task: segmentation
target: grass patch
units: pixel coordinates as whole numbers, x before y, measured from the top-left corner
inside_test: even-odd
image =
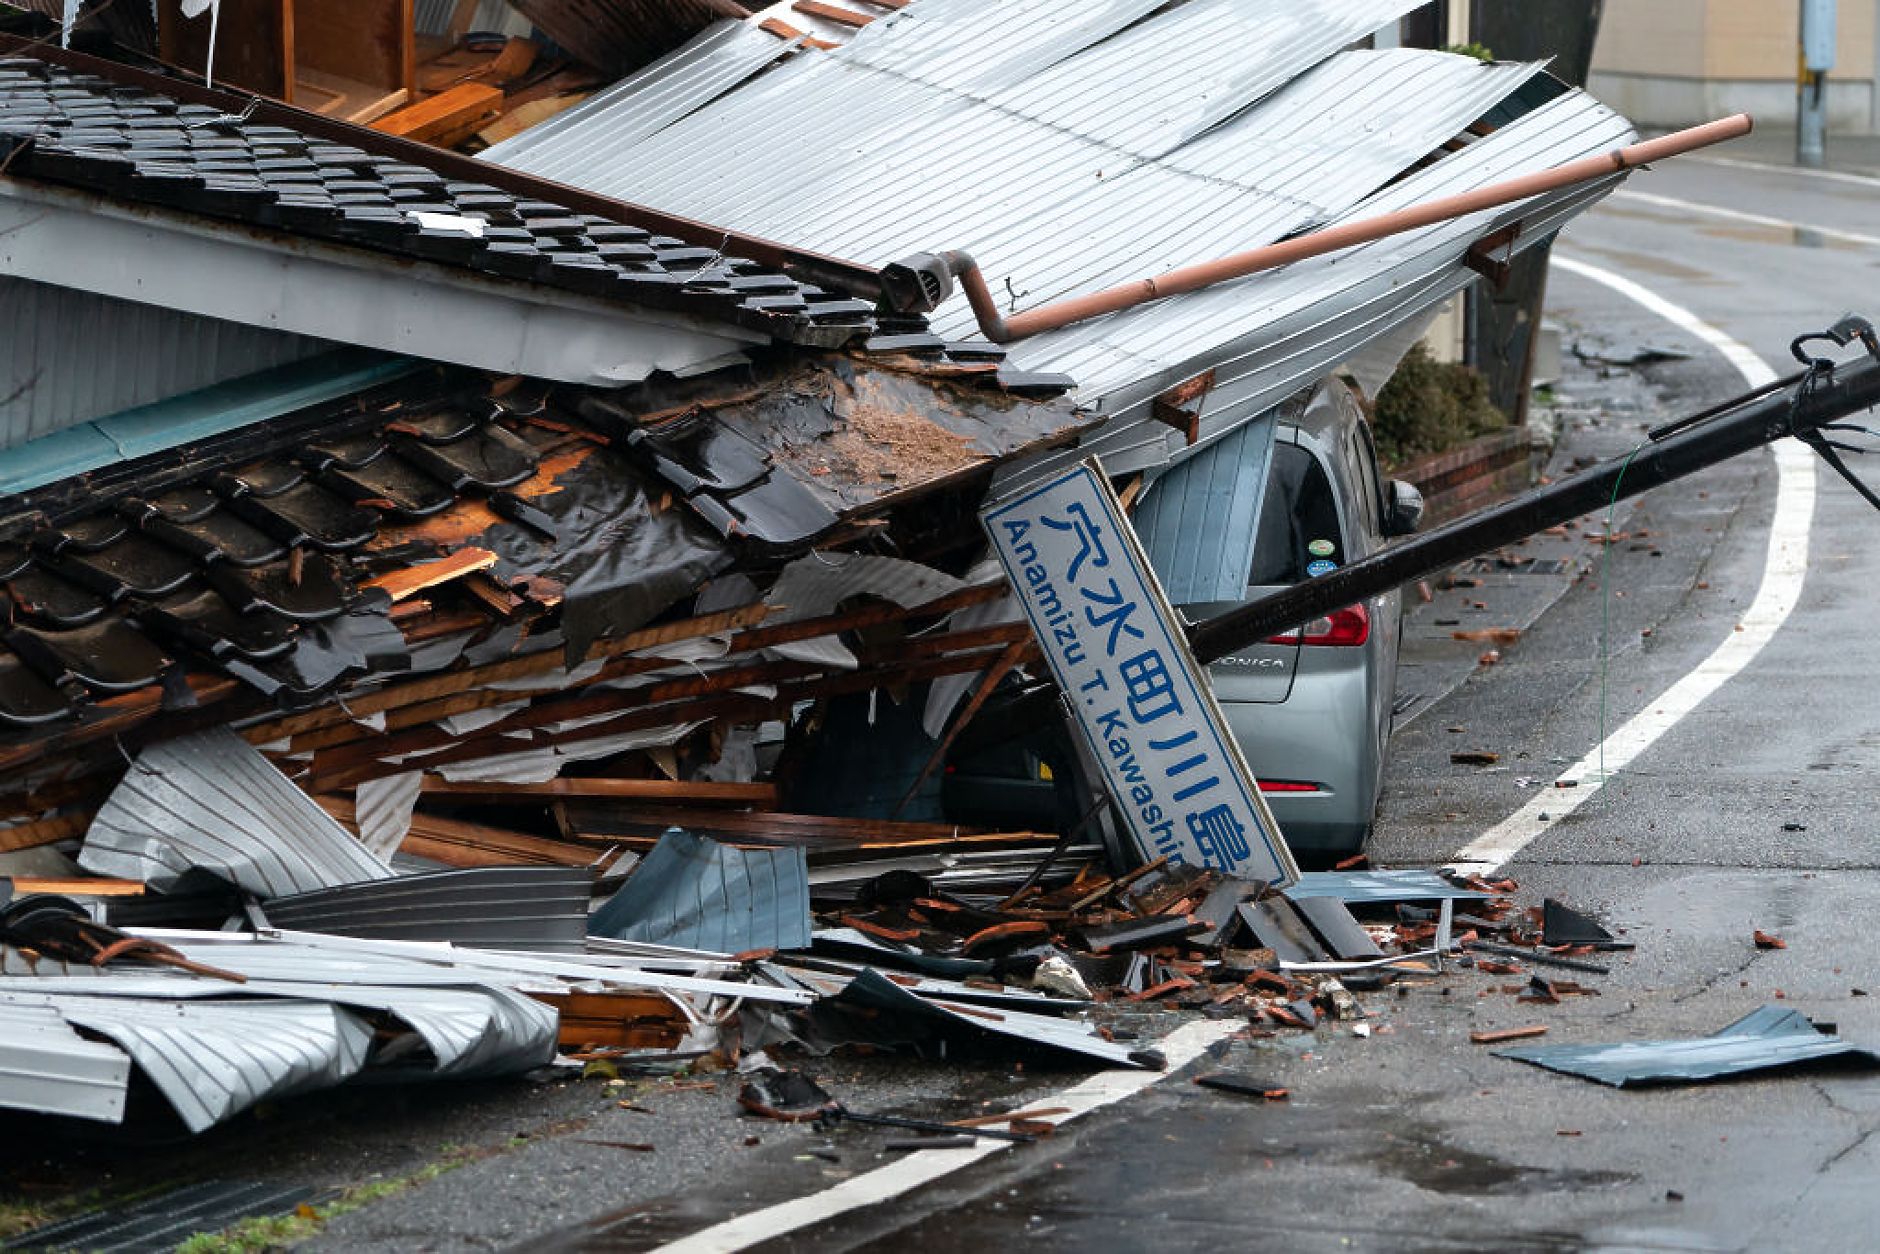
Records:
[[[1420,343],[1410,350],[1375,398],[1373,426],[1379,459],[1392,466],[1455,447],[1483,435],[1509,427],[1509,419],[1489,401],[1486,379],[1467,364],[1436,362]]]
[[[490,1156],[492,1152],[457,1146],[444,1146],[439,1158],[404,1176],[368,1182],[347,1188],[338,1198],[321,1205],[302,1205],[292,1214],[252,1217],[215,1233],[196,1233],[177,1247],[176,1254],[258,1254],[287,1247],[316,1235],[328,1222],[377,1201],[397,1195],[469,1163]]]
[[[18,1235],[53,1221],[53,1208],[44,1204],[10,1200],[0,1200],[0,1242],[5,1242]]]

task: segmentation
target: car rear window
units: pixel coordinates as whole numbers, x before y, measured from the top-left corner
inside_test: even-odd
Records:
[[[1342,565],[1345,548],[1329,477],[1317,457],[1300,445],[1280,442],[1274,446],[1259,526],[1254,540],[1249,585],[1292,584],[1308,578],[1310,564],[1322,560]]]

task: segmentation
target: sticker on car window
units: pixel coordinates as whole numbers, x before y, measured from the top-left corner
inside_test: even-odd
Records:
[[[1307,548],[1308,552],[1315,557],[1322,558],[1330,558],[1335,551],[1336,547],[1334,541],[1327,539],[1314,539],[1308,543]]]
[[[1309,577],[1315,577],[1330,573],[1337,568],[1337,563],[1324,559],[1319,559],[1308,564],[1305,571]]]

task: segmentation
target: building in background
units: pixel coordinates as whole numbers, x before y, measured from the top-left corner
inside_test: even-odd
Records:
[[[1762,125],[1795,125],[1799,16],[1798,0],[1628,0],[1606,7],[1587,86],[1595,95],[1643,127],[1680,127],[1735,112],[1750,112]],[[1829,134],[1880,133],[1880,91],[1875,90],[1876,63],[1880,58],[1880,29],[1876,23],[1876,0],[1839,0],[1835,65],[1828,77],[1826,105]]]

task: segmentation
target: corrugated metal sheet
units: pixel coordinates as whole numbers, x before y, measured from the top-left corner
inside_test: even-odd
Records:
[[[479,0],[467,27],[468,31],[497,32],[511,36],[526,36],[530,29],[530,23],[504,0]],[[460,0],[414,0],[414,28],[417,33],[436,36],[447,35]]]
[[[1192,0],[1156,11],[1152,3],[974,5],[963,0],[924,0],[867,27],[845,48],[791,58],[675,122],[663,100],[623,93],[548,130],[526,132],[493,154],[504,163],[877,265],[925,250],[966,247],[1020,310],[1599,152],[1632,138],[1625,121],[1587,96],[1535,79],[1536,65],[1485,65],[1473,59],[1420,50],[1338,51],[1412,5],[1271,0]],[[1077,400],[1117,416],[1084,450],[1096,449],[1115,474],[1193,455],[1179,435],[1146,419],[1153,396],[1212,367],[1218,377],[1201,410],[1204,439],[1222,435],[1473,280],[1459,260],[1468,243],[1500,223],[1521,219],[1530,245],[1608,188],[1564,192],[1035,337],[1011,346],[1015,364],[1077,378]],[[1500,128],[1413,175],[1405,172],[1485,116]],[[941,335],[974,332],[962,297],[934,315]],[[726,74],[744,72],[727,50],[696,50]],[[702,77],[705,64],[648,71]],[[609,130],[647,137],[622,145],[604,141]]]
[[[355,821],[362,842],[375,856],[390,860],[409,831],[416,804],[422,788],[423,771],[409,771],[400,774],[362,782],[355,787]]]
[[[872,968],[854,977],[832,1001],[880,1013],[879,1029],[890,1036],[913,1041],[929,1035],[970,1039],[996,1034],[1036,1047],[1060,1050],[1120,1067],[1160,1068],[1166,1065],[1153,1048],[1105,1040],[1090,1023],[1008,1009],[996,1013],[919,995],[904,988]]]
[[[635,870],[625,885],[593,914],[588,927],[595,935],[731,953],[770,948],[807,948],[811,938],[807,865],[802,847],[767,850],[739,849],[674,829],[663,836]]]
[[[701,0],[510,0],[514,7],[571,55],[606,72],[619,73],[636,68],[681,45],[701,29],[724,16],[722,8]]]
[[[1819,1031],[1797,1010],[1766,1005],[1708,1037],[1693,1039],[1522,1047],[1496,1051],[1498,1055],[1618,1087],[1630,1084],[1691,1082],[1845,1056],[1858,1058],[1873,1066],[1880,1066],[1880,1057],[1836,1036]]]
[[[439,940],[484,949],[519,949],[543,952],[581,952],[584,946],[592,872],[585,868],[521,866],[456,869],[404,876],[274,899],[264,909],[270,923],[290,929],[349,936],[412,940]]]
[[[378,962],[371,971],[381,982],[364,979],[350,962],[329,963],[331,952],[314,945],[260,947],[248,942],[236,948],[190,948],[193,957],[249,976],[240,991],[250,997],[282,999],[282,1004],[318,1003],[381,1012],[411,1028],[429,1053],[406,1053],[397,1058],[394,1079],[503,1074],[544,1064],[553,1054],[557,1016],[555,1010],[497,982],[408,963]],[[227,996],[228,984],[162,972],[95,971],[84,968],[54,969],[42,961],[31,969],[10,972],[15,978],[0,980],[0,992],[83,996],[164,1005]]]
[[[1457,886],[1434,872],[1418,870],[1364,870],[1340,872],[1302,872],[1297,883],[1283,892],[1287,897],[1297,900],[1325,897],[1348,902],[1391,902],[1449,898],[1456,899],[1483,899],[1489,895]]]
[[[191,869],[207,870],[263,897],[274,897],[391,876],[392,872],[242,738],[224,727],[154,744],[143,750],[93,819],[79,855],[80,865],[97,874],[142,880],[159,891],[171,888]]]
[[[866,594],[909,608],[964,589],[964,582],[926,565],[878,555],[816,552],[791,562],[781,573],[768,596],[772,604],[782,607],[767,620],[776,625],[828,615],[847,598]],[[858,659],[834,634],[774,645],[768,650],[778,656],[823,665],[855,667]]]
[[[757,27],[726,20],[705,29],[679,49],[568,110],[484,151],[481,158],[506,165],[510,153],[537,153],[541,163],[519,166],[559,180],[610,167],[635,145],[726,93],[788,53],[794,46]]]
[[[108,465],[160,452],[354,392],[420,368],[413,360],[362,349],[341,348],[75,424],[10,448],[0,460],[0,493],[21,492]]]
[[[336,1084],[356,1073],[365,1063],[373,1032],[366,1023],[330,1004],[269,1000],[179,1002],[0,990],[0,1000],[12,1005],[50,1007],[69,1023],[100,1034],[118,1045],[159,1089],[191,1132],[202,1130],[263,1100]]]
[[[85,1039],[72,1030],[57,1009],[48,1006],[0,1001],[0,1107],[112,1122],[120,1121],[124,1112],[130,1068],[130,1059],[114,1046]]]
[[[1263,421],[1250,422],[1158,478],[1139,503],[1131,522],[1167,595],[1177,605],[1242,599],[1246,594],[1249,560],[1278,422],[1271,415]]]
[[[180,312],[0,274],[0,450],[76,424],[318,354],[334,347],[330,342]]]

